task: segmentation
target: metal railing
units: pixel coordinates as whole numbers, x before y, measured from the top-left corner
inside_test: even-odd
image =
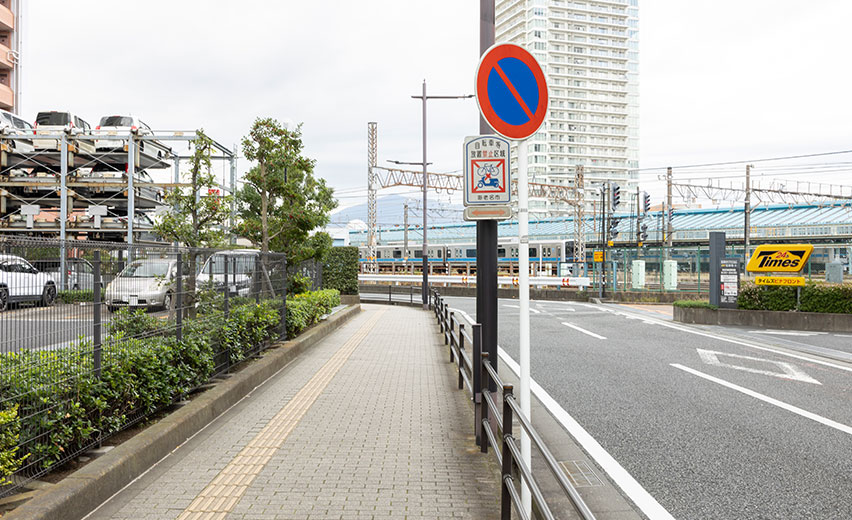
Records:
[[[475,406],[475,434],[481,453],[487,453],[489,446],[494,448],[495,457],[501,468],[501,520],[510,520],[513,508],[521,519],[529,518],[522,504],[517,476],[530,491],[533,507],[543,519],[551,520],[555,518],[530,467],[523,460],[518,440],[514,437],[513,424],[515,420],[529,436],[533,445],[581,518],[585,520],[595,520],[594,515],[576,489],[568,479],[555,458],[537,431],[523,413],[513,391],[513,386],[503,382],[490,362],[488,352],[482,352],[481,336],[481,324],[472,323],[472,335],[468,335],[463,325],[436,290],[431,290],[430,305],[436,316],[445,343],[450,349],[450,360],[458,365],[458,389],[468,387]],[[489,387],[500,389],[502,400],[501,407]],[[471,344],[473,355],[471,359],[465,350],[466,341]],[[492,416],[496,427],[492,427]]]
[[[379,302],[386,302],[390,303],[397,302],[414,304],[416,301],[420,301],[420,290],[419,286],[376,285],[363,288],[359,288],[359,296],[362,301],[367,300]]]
[[[0,236],[0,439],[4,439],[3,451],[17,446],[18,456],[25,456],[15,474],[17,484],[23,484],[58,467],[116,433],[164,409],[242,360],[258,355],[272,340],[286,336],[286,285],[288,269],[283,254],[252,251],[177,248],[169,245],[149,246],[87,241],[64,241]],[[14,489],[0,486],[0,497]]]

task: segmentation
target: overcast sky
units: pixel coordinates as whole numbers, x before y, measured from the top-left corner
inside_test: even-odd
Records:
[[[177,0],[118,2],[111,0],[28,0],[24,26],[22,114],[31,121],[39,110],[70,109],[94,125],[102,115],[133,113],[157,129],[203,129],[225,145],[236,145],[257,116],[302,122],[307,155],[317,160],[317,173],[338,190],[345,204],[356,202],[366,186],[367,121],[378,121],[380,165],[391,159],[418,162],[421,158],[421,106],[409,96],[419,94],[424,78],[430,94],[471,94],[478,57],[478,0],[259,1]],[[718,0],[712,3],[684,0],[640,0],[641,168],[743,160],[850,149],[852,110],[849,25],[852,3],[847,0]],[[429,159],[435,172],[460,170],[462,138],[478,131],[478,113],[474,100],[435,100],[428,107]],[[643,189],[662,194],[654,171],[642,174]],[[825,178],[838,183],[850,174],[839,172]]]

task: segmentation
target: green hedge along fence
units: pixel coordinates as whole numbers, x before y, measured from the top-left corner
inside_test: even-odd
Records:
[[[832,313],[852,313],[852,284],[831,285],[815,283],[808,283],[801,289],[800,302],[797,310],[803,312]],[[740,290],[737,302],[740,309],[755,310],[787,311],[796,310],[797,306],[796,287],[786,287],[760,286],[748,282]]]
[[[358,294],[358,285],[359,259],[358,248],[354,246],[347,246],[345,247],[335,247],[330,250],[327,255],[326,262],[323,269],[323,287],[327,289],[337,289],[341,294],[350,295]]]
[[[158,411],[208,381],[214,371],[216,348],[227,347],[231,363],[237,363],[259,344],[278,338],[280,328],[280,301],[265,300],[258,304],[253,302],[234,305],[227,319],[213,320],[200,315],[198,319],[184,321],[182,340],[178,341],[173,334],[162,334],[163,321],[140,311],[118,311],[107,328],[108,339],[103,342],[101,378],[94,377],[91,346],[85,341],[80,345],[52,350],[25,350],[0,355],[0,478],[0,484],[4,484],[10,475],[24,467],[43,473],[65,458],[64,454],[76,452]],[[287,336],[292,337],[318,321],[340,303],[339,291],[322,290],[293,296],[287,300]]]

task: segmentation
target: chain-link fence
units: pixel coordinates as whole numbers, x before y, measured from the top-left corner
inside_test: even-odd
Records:
[[[14,472],[14,483],[0,490],[0,496],[18,485],[45,473],[104,441],[107,437],[174,403],[239,361],[253,355],[286,333],[287,266],[283,254],[243,250],[188,249],[178,247],[0,237],[0,477]],[[292,284],[296,272],[301,278],[296,283],[317,288],[322,269],[300,266],[290,270]]]

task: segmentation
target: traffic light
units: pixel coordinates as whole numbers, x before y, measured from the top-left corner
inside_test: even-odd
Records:
[[[645,192],[643,192],[643,209],[644,209],[643,213],[646,214],[650,211],[651,205],[651,198],[649,193]]]
[[[609,222],[609,235],[608,235],[611,239],[615,239],[617,237],[618,233],[618,232],[617,228],[619,223],[619,219],[613,218],[611,218]]]
[[[611,203],[611,210],[614,212],[620,202],[621,192],[621,188],[617,185],[613,184],[611,187],[610,199]]]
[[[648,239],[648,235],[647,231],[648,229],[648,225],[643,223],[639,228],[638,235],[638,240],[639,242],[643,242]]]

